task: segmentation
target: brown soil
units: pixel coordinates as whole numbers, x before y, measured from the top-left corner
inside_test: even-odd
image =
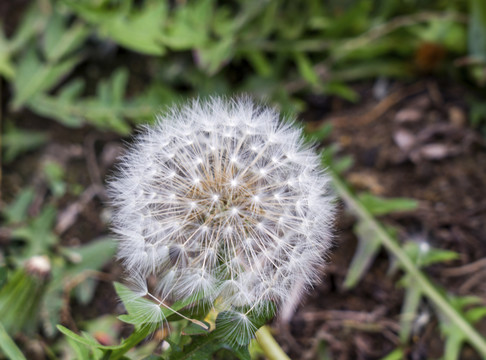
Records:
[[[484,139],[467,125],[466,105],[463,101],[464,89],[458,86],[444,85],[432,80],[411,84],[394,84],[384,98],[378,100],[373,97],[370,86],[361,88],[362,100],[359,104],[350,106],[337,99],[331,101],[330,111],[321,119],[310,123],[309,127],[316,128],[330,121],[334,128],[329,143],[338,143],[341,155],[352,155],[354,163],[344,176],[354,189],[386,197],[405,197],[419,200],[418,210],[386,216],[383,221],[398,228],[401,241],[408,240],[426,242],[433,247],[457,251],[460,255],[459,260],[429,267],[425,270],[432,279],[453,294],[486,297],[486,270],[482,262],[459,271],[453,269],[465,264],[470,264],[484,257],[486,253],[486,155]],[[358,285],[352,290],[344,289],[343,282],[356,245],[356,238],[352,230],[354,220],[344,209],[339,216],[336,247],[322,283],[305,300],[289,324],[274,327],[279,330],[276,335],[293,359],[323,359],[326,350],[335,359],[380,359],[401,345],[397,333],[400,311],[405,290],[396,284],[402,275],[387,276],[391,259],[383,250]],[[409,344],[403,348],[408,359],[428,359],[443,356],[443,343],[434,310],[429,303],[423,301],[420,308],[420,320],[416,320],[416,329]],[[460,359],[479,359],[472,349],[465,347]],[[478,327],[486,334],[486,324],[484,320]],[[311,109],[306,116],[310,117],[319,110]]]

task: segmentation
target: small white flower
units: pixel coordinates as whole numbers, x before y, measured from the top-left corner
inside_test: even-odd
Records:
[[[266,309],[269,302],[278,305],[283,303],[297,284],[311,285],[317,280],[318,270],[330,245],[334,206],[329,191],[329,177],[320,169],[320,159],[311,148],[304,143],[300,131],[289,122],[280,122],[278,113],[270,108],[257,106],[248,97],[231,100],[215,98],[208,101],[198,100],[159,116],[156,126],[145,127],[121,161],[118,172],[109,185],[109,192],[115,209],[113,225],[119,236],[119,256],[130,272],[134,273],[136,281],[153,275],[158,279],[157,295],[163,298],[181,299],[200,294],[212,302],[216,300],[231,312],[239,308]],[[235,315],[249,329],[245,316]]]

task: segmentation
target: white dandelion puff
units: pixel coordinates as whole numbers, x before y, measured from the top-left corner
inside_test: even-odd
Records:
[[[150,275],[159,281],[152,296],[161,299],[181,300],[196,295],[210,302],[218,302],[247,331],[254,330],[241,308],[264,312],[269,303],[281,306],[296,287],[304,289],[315,283],[330,245],[334,206],[329,187],[329,178],[321,168],[319,156],[303,141],[300,131],[289,122],[281,122],[277,112],[269,108],[256,105],[247,97],[229,101],[223,98],[213,98],[208,101],[197,100],[158,116],[156,125],[144,128],[121,160],[118,171],[109,184],[109,192],[114,209],[113,227],[119,238],[119,257],[133,277],[134,282],[144,282]],[[145,293],[145,284],[139,291]]]

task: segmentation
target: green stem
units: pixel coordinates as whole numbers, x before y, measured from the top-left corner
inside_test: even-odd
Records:
[[[272,335],[268,326],[263,326],[256,332],[256,336],[257,340],[265,354],[268,360],[289,360],[291,359],[287,355],[282,349],[276,341]]]
[[[421,288],[423,292],[451,322],[455,323],[461,330],[470,344],[486,359],[486,339],[479,334],[470,323],[467,322],[435,287],[430,281],[414,264],[411,260],[401,248],[399,244],[393,240],[385,229],[374,217],[355,197],[336,173],[329,168],[329,172],[332,176],[335,189],[348,206],[357,216],[367,223],[390,253],[392,253],[400,262],[403,267],[414,279],[417,285]]]
[[[139,343],[149,335],[153,329],[149,326],[145,326],[139,329],[135,329],[133,333],[126,339],[124,341],[123,347],[113,351],[110,357],[109,356],[110,360],[116,360],[121,358],[127,352]]]

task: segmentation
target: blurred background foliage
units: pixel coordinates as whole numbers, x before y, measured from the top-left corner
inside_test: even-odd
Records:
[[[479,0],[463,1],[427,1],[423,0],[383,1],[358,0],[352,1],[213,1],[134,1],[68,0],[56,1],[40,0],[26,8],[21,21],[11,35],[0,34],[0,73],[7,80],[13,96],[8,105],[10,110],[28,109],[44,117],[57,120],[66,126],[77,127],[89,123],[101,129],[109,129],[125,134],[130,133],[130,124],[149,121],[160,107],[188,96],[247,92],[271,100],[287,111],[303,111],[305,95],[310,93],[337,95],[355,103],[359,96],[348,84],[360,80],[381,77],[407,78],[430,73],[444,75],[478,84],[485,83],[484,64],[486,51],[484,21],[484,3]],[[38,144],[41,138],[33,138],[26,146]],[[480,110],[474,121],[480,122],[482,117]],[[105,64],[97,69],[92,63]]]
[[[357,103],[361,96],[352,86],[358,82],[400,79],[407,81],[425,77],[446,78],[473,90],[468,96],[470,125],[486,132],[486,105],[483,101],[486,83],[486,3],[482,0],[301,0],[230,1],[92,0],[35,0],[0,6],[0,20],[0,64],[2,107],[2,171],[15,171],[16,161],[24,154],[33,152],[49,143],[52,120],[64,128],[86,128],[128,136],[136,125],[153,121],[155,113],[166,106],[195,96],[248,94],[273,104],[289,115],[305,111],[314,96],[337,96],[350,103]],[[63,241],[64,230],[74,221],[69,217],[79,204],[94,196],[100,184],[88,185],[75,178],[57,161],[42,158],[39,176],[33,183],[21,182],[14,188],[2,187],[0,278],[0,336],[41,332],[44,338],[54,337],[65,307],[65,300],[73,296],[78,303],[87,304],[92,300],[99,270],[113,257],[115,247],[106,230],[74,247]],[[380,246],[374,244],[354,260],[345,285],[352,288]],[[48,261],[49,276],[44,276],[27,265],[36,256]],[[55,359],[56,341],[42,342],[46,353]],[[416,206],[405,200],[385,209],[385,212]],[[325,127],[309,136],[318,142],[332,130]],[[4,354],[17,354],[14,344],[5,340]],[[441,253],[437,261],[454,258],[457,254]],[[410,324],[403,324],[402,338],[406,340]],[[362,227],[356,231],[366,238],[366,229]],[[416,293],[410,299],[422,296]]]

